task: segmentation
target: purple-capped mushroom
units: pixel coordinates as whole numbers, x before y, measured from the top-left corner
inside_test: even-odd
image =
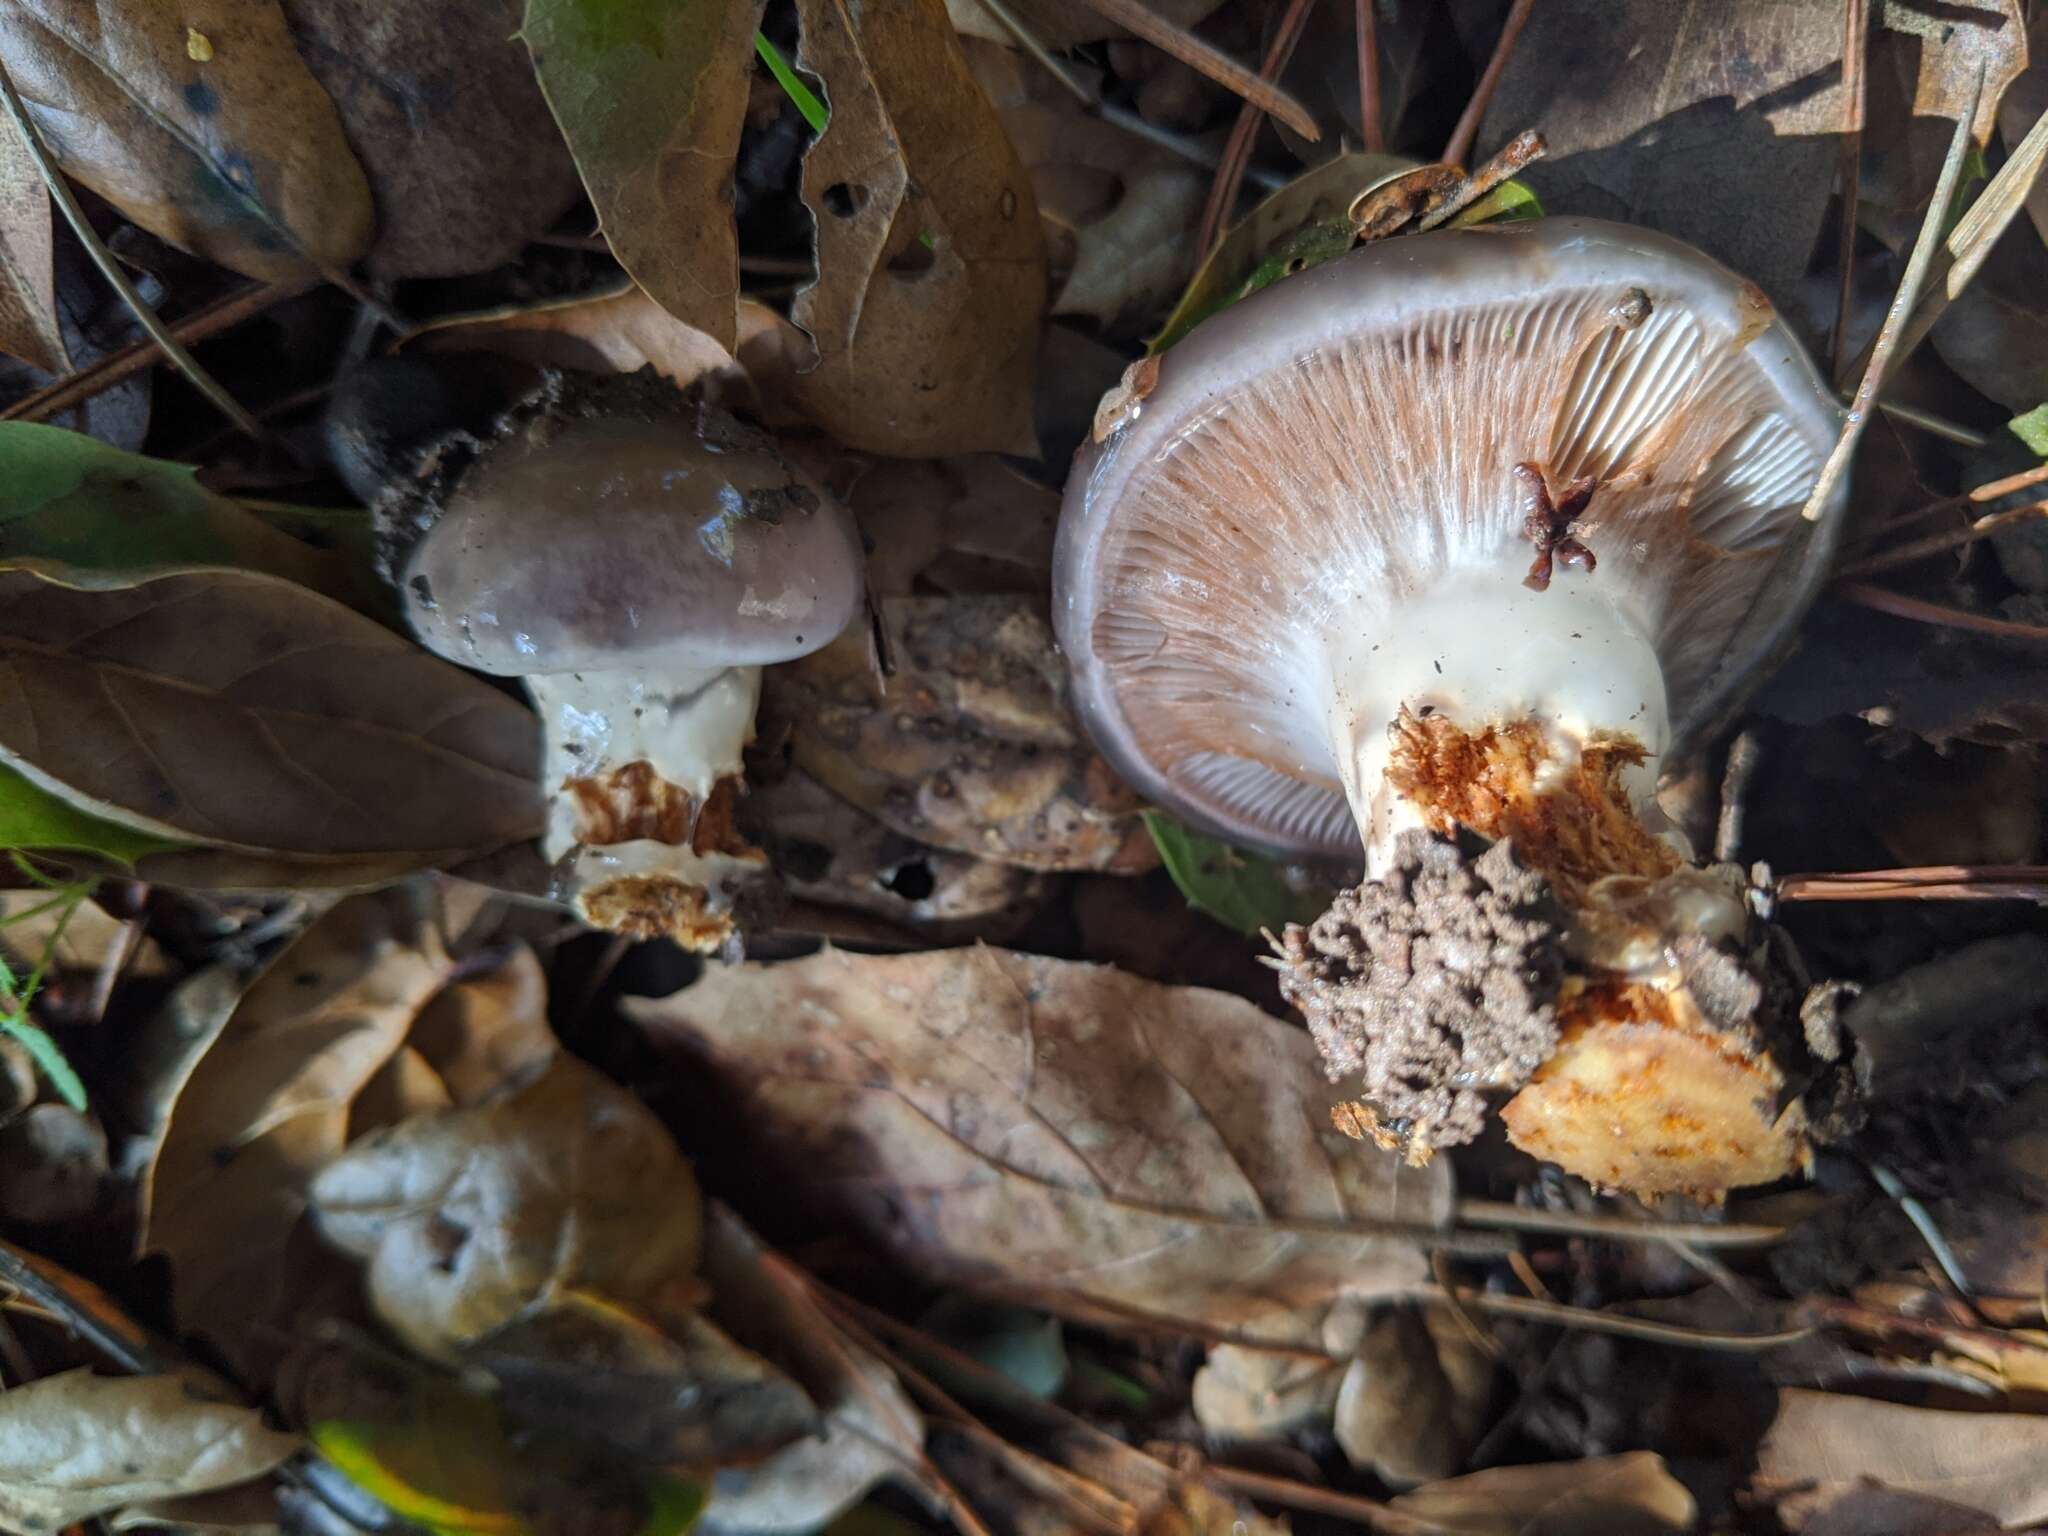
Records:
[[[735,904],[767,864],[731,824],[764,667],[828,645],[862,608],[862,551],[850,513],[782,453],[772,436],[645,380],[631,386],[571,389],[569,404],[512,411],[489,442],[436,489],[398,574],[412,627],[429,649],[470,668],[524,679],[543,722],[551,817],[541,850],[554,868],[558,891],[597,924],[637,935],[663,934],[697,950],[717,950],[734,931]]]

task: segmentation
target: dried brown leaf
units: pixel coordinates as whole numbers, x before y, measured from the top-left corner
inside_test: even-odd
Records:
[[[202,17],[169,0],[140,0],[114,7],[87,0],[0,0],[0,56],[61,167],[153,234],[250,277],[278,283],[345,267],[369,247],[375,222],[370,190],[332,101],[301,60],[277,0],[220,0]]]
[[[839,0],[801,0],[802,66],[823,80],[834,115],[805,158],[801,189],[817,225],[818,280],[796,296],[791,316],[816,344],[816,363],[793,380],[796,403],[842,442],[869,451],[917,458],[980,451],[1033,453],[1032,394],[1045,283],[1043,240],[1030,181],[968,66],[941,0],[882,0],[851,11]]]
[[[1656,1536],[1690,1529],[1698,1513],[1692,1495],[1668,1472],[1661,1457],[1647,1451],[1574,1462],[1494,1468],[1425,1487],[1392,1500],[1392,1509],[1425,1521],[1433,1536]]]
[[[255,1336],[280,1300],[286,1244],[305,1206],[307,1186],[343,1150],[353,1101],[399,1048],[420,1011],[446,981],[453,965],[414,893],[398,890],[343,900],[286,948],[249,987],[178,1093],[158,1156],[144,1179],[145,1249],[165,1252],[173,1265],[175,1312],[182,1326],[207,1335],[246,1366],[275,1343]]]
[[[418,1352],[444,1358],[554,1294],[580,1288],[633,1305],[656,1298],[694,1274],[701,1219],[694,1176],[664,1129],[632,1096],[574,1058],[558,1056],[542,1075],[501,1100],[407,1120],[359,1140],[320,1169],[309,1185],[313,1213],[327,1242],[366,1262],[366,1293],[381,1320]]]
[[[878,677],[869,656],[872,636],[858,629],[804,660],[768,673],[763,717],[790,722],[795,760],[806,772],[903,835],[942,848],[1041,870],[1109,869],[1133,873],[1152,866],[1157,854],[1138,814],[1142,805],[1087,743],[1071,712],[1066,671],[1037,597],[882,598],[878,616],[894,674]]]
[[[742,379],[732,354],[709,334],[675,317],[638,286],[628,282],[599,293],[438,319],[410,334],[407,345],[426,350],[480,350],[554,367],[594,372],[632,372],[650,366],[683,389],[708,376],[728,373]],[[767,322],[754,301],[742,301],[743,329],[757,329]]]
[[[443,1086],[445,1103],[461,1108],[481,1104],[537,1076],[555,1057],[558,1047],[547,1021],[547,987],[545,974],[534,952],[522,943],[495,969],[480,976],[471,976],[441,992],[420,1012],[406,1043]]]
[[[282,1526],[275,1483],[267,1479],[205,1494],[159,1499],[133,1504],[105,1518],[109,1528],[118,1533],[142,1531],[180,1536],[278,1536]]]
[[[1006,0],[1006,7],[1026,25],[1034,37],[1051,48],[1063,50],[1085,43],[1128,37],[1128,31],[1082,0]],[[1007,48],[1016,46],[1014,35],[978,0],[947,0],[947,12],[963,37],[999,44]],[[1165,20],[1190,29],[1217,9],[1221,0],[1149,0],[1148,7]]]
[[[337,105],[347,137],[362,162],[379,212],[376,239],[367,259],[372,271],[386,278],[458,275],[508,262],[578,197],[578,175],[517,38],[521,7],[516,0],[449,6],[395,6],[387,0],[280,0],[301,55]]]
[[[0,1395],[0,1523],[14,1530],[53,1530],[136,1502],[204,1492],[241,1483],[269,1472],[300,1448],[300,1437],[267,1429],[258,1411],[199,1394],[187,1380],[172,1375],[108,1378],[77,1370],[12,1387]]]
[[[50,975],[67,974],[92,980],[108,964],[118,964],[123,979],[156,981],[170,979],[177,969],[162,947],[137,923],[132,927],[89,899],[75,904],[53,902],[50,891],[33,888],[0,892],[0,948],[24,969],[48,961]]]
[[[1546,0],[1535,7],[1500,81],[1479,138],[1480,160],[1525,129],[1543,133],[1548,154],[1524,176],[1550,214],[1584,214],[1642,223],[1700,246],[1758,283],[1781,309],[1792,309],[1830,197],[1841,116],[1841,5],[1839,0],[1681,0],[1647,6],[1627,0]]]
[[[1019,473],[998,457],[977,455],[938,460],[880,460],[868,466],[854,486],[848,502],[870,547],[866,567],[870,591],[881,597],[908,597],[933,590],[956,595],[1048,593],[1060,499],[1057,493]]]
[[[769,852],[772,865],[798,899],[870,913],[945,943],[972,937],[997,942],[1018,932],[1050,893],[1047,878],[1014,866],[934,848],[897,833],[796,768],[774,784],[751,786],[746,808],[763,829],[757,839]]]
[[[446,863],[531,836],[542,819],[537,725],[529,712],[502,693],[338,603],[277,578],[252,572],[209,570],[159,575],[87,591],[18,570],[0,574],[0,756],[89,811],[171,838],[244,851],[302,869],[301,878],[315,884],[323,865],[338,866],[347,880]]]
[[[1443,1160],[1421,1171],[1330,1129],[1326,1085],[1306,1035],[1225,994],[1159,987],[1108,969],[979,948],[883,958],[829,951],[798,962],[730,967],[667,999],[629,1001],[629,1016],[717,1074],[762,1142],[783,1158],[797,1187],[835,1206],[900,1261],[926,1275],[1016,1293],[1062,1315],[1127,1322],[1131,1313],[1235,1329],[1266,1342],[1302,1342],[1335,1296],[1404,1287],[1424,1271],[1411,1231],[1447,1221],[1452,1181]]]
[[[1926,1493],[1985,1512],[2008,1526],[2048,1518],[2048,1418],[2026,1414],[1947,1411],[1806,1390],[1781,1392],[1778,1413],[1758,1452],[1758,1475],[1769,1483],[1798,1489],[1798,1499],[1780,1509],[1796,1530],[1804,1512],[1826,1504],[1859,1479],[1871,1479],[1903,1493]]]
[[[739,251],[733,215],[733,172],[754,71],[754,38],[766,0],[722,0],[714,6],[591,6],[583,0],[527,0],[523,34],[544,94],[567,140],[610,247],[629,274],[670,313],[729,350],[734,346]]]
[[[1088,316],[1107,328],[1119,321],[1147,323],[1171,304],[1193,271],[1196,254],[1194,238],[1210,179],[1183,159],[1089,113],[1045,70],[1023,54],[971,39],[962,44],[971,70],[992,101],[1004,130],[1030,174],[1039,208],[1056,250],[1063,234],[1072,247],[1065,278],[1052,302],[1052,314]]]
[[[1988,144],[2005,91],[2026,69],[2028,56],[2026,30],[2018,0],[1962,0],[1932,9],[1921,0],[1884,0],[1874,19],[1895,35],[1880,53],[1900,75],[1902,86],[1912,76],[1907,94],[1915,116],[1958,118],[1975,104],[1972,132],[1979,145]],[[1918,49],[1897,46],[1901,36],[1917,39]],[[1981,97],[1976,93],[1980,70],[1983,76]]]
[[[51,374],[67,371],[69,363],[57,315],[51,202],[41,175],[11,119],[0,119],[0,355],[13,356]]]

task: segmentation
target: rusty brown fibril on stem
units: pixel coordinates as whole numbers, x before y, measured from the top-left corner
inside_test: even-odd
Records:
[[[1198,259],[1203,259],[1215,249],[1227,224],[1254,145],[1261,118],[1261,108],[1248,98],[1240,109],[1211,189],[1199,229],[1197,247]],[[1290,60],[1304,30],[1312,0],[1289,0],[1262,65],[1261,79],[1276,80]]]
[[[1444,162],[1462,166],[1470,153],[1488,107],[1533,7],[1534,0],[1514,0],[1493,53],[1441,157]]]
[[[1281,121],[1312,142],[1320,140],[1320,131],[1311,115],[1297,99],[1274,84],[1272,78],[1262,78],[1188,30],[1162,18],[1141,0],[1084,0],[1091,9],[1176,58]]]
[[[2000,866],[1928,866],[1859,872],[1798,874],[1781,877],[1775,882],[1774,895],[1778,901],[1952,900],[2011,900],[2048,901],[2048,865],[2008,865]]]
[[[1852,581],[1839,584],[1833,589],[1836,594],[1861,606],[1918,622],[2025,642],[2048,643],[2048,627],[1995,618],[1913,597],[1870,584]]]
[[[1841,189],[1838,310],[1830,346],[1830,376],[1839,384],[1843,376],[1844,355],[1853,299],[1854,258],[1860,190],[1860,155],[1866,108],[1865,65],[1869,22],[1867,0],[1844,0],[1843,87],[1844,98],[1838,175]]]
[[[1368,153],[1384,153],[1385,145],[1378,63],[1376,0],[1356,0],[1356,32],[1362,147]]]
[[[164,356],[153,339],[146,338],[122,347],[18,400],[0,412],[0,420],[45,421],[142,371]],[[249,286],[216,300],[167,327],[171,335],[186,345],[195,345],[320,285],[319,278],[309,277],[297,283]]]
[[[49,153],[8,72],[0,66],[0,96],[52,198],[93,261],[161,351],[211,404],[248,436],[260,442],[271,442],[269,433],[197,361],[169,331],[134,286],[92,226]]]
[[[2036,520],[2048,514],[2048,499],[2020,507],[1983,516],[1963,527],[1928,536],[1845,566],[1839,574],[1842,578],[1852,578],[1907,564],[1978,541],[2005,527],[2018,523]]]

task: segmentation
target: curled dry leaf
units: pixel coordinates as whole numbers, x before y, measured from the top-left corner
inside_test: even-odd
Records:
[[[70,366],[57,313],[51,202],[41,176],[11,119],[0,119],[0,354],[18,358],[49,374],[61,373]]]
[[[134,1503],[220,1489],[267,1474],[300,1448],[300,1437],[267,1429],[258,1410],[228,1403],[198,1380],[169,1375],[107,1378],[76,1370],[0,1391],[0,1523],[15,1531],[52,1531]]]
[[[1040,214],[1050,228],[1052,249],[1068,244],[1066,277],[1052,303],[1052,314],[1087,316],[1107,328],[1120,319],[1149,319],[1177,296],[1195,266],[1195,236],[1210,178],[1179,156],[1149,143],[1085,110],[1051,74],[1021,52],[970,38],[962,45],[971,70],[988,95],[1015,150],[1030,174]]]
[[[248,989],[176,1095],[159,1153],[144,1179],[145,1250],[163,1251],[172,1261],[175,1313],[182,1327],[205,1334],[247,1366],[273,1345],[251,1337],[279,1304],[288,1239],[301,1217],[310,1180],[343,1150],[352,1102],[398,1049],[421,1010],[447,980],[453,964],[413,893],[396,890],[342,901],[278,955]]]
[[[1572,1462],[1495,1468],[1427,1486],[1392,1500],[1392,1510],[1419,1519],[1434,1536],[1662,1536],[1691,1529],[1698,1513],[1692,1494],[1668,1472],[1662,1458],[1648,1451]]]
[[[1879,36],[1881,61],[1899,72],[1913,115],[1958,119],[1975,104],[1972,133],[1979,145],[1987,144],[1996,125],[1999,105],[2008,87],[2026,71],[2028,60],[2027,30],[2019,0],[1961,0],[1935,11],[1908,0],[1883,0],[1875,16],[1891,36]],[[1980,70],[1983,90],[1977,93]]]
[[[733,214],[733,173],[753,75],[754,37],[766,0],[720,0],[707,7],[641,4],[596,6],[581,0],[527,0],[523,36],[545,97],[564,135],[614,255],[634,280],[670,313],[729,350],[734,346],[739,252]]]
[[[827,951],[799,962],[729,967],[664,1000],[629,1000],[628,1015],[736,1093],[742,1123],[785,1163],[796,1186],[833,1206],[907,1266],[938,1279],[1000,1290],[1062,1315],[1112,1323],[1140,1316],[1233,1329],[1265,1342],[1308,1343],[1333,1299],[1411,1285],[1425,1270],[1415,1233],[1447,1223],[1453,1185],[1442,1159],[1421,1171],[1330,1129],[1327,1088],[1307,1035],[1226,994],[1156,986],[1105,968],[978,948],[881,958]]]
[[[373,192],[379,219],[367,264],[385,278],[460,275],[510,260],[574,201],[580,191],[576,170],[535,80],[529,57],[518,41],[519,0],[448,6],[392,5],[386,0],[280,0],[301,56],[335,103]]]
[[[978,451],[1035,452],[1032,399],[1039,326],[1045,300],[1044,246],[1031,185],[992,108],[971,74],[941,0],[887,0],[850,10],[839,0],[800,0],[802,66],[823,80],[832,106],[832,121],[805,157],[801,191],[816,221],[818,278],[793,301],[792,317],[816,344],[816,365],[793,380],[796,403],[843,443],[877,453],[918,458]]]
[[[1446,1309],[1395,1306],[1372,1315],[1353,1348],[1334,1406],[1334,1432],[1352,1465],[1371,1470],[1392,1486],[1405,1487],[1451,1476],[1463,1465],[1485,1424],[1493,1386],[1493,1359],[1475,1344],[1461,1321]]]
[[[1157,860],[1135,796],[1085,741],[1069,706],[1066,673],[1037,598],[999,597],[882,599],[879,618],[894,674],[880,678],[869,657],[873,636],[855,629],[821,652],[767,674],[764,716],[790,723],[797,766],[903,835],[935,846],[1033,869],[1141,871]]]
[[[705,1528],[738,1536],[823,1528],[883,1480],[893,1478],[922,1489],[924,1423],[891,1369],[848,1336],[821,1311],[786,1263],[769,1249],[729,1210],[715,1203],[707,1211],[703,1271],[713,1290],[712,1316],[744,1344],[762,1353],[796,1380],[823,1414],[822,1433],[789,1445],[750,1469],[726,1469],[717,1478]]]
[[[441,1359],[564,1289],[585,1289],[626,1304],[649,1302],[688,1282],[699,1256],[700,1212],[694,1176],[659,1122],[624,1090],[573,1058],[557,1057],[541,1076],[498,1101],[409,1120],[363,1138],[320,1170],[310,1185],[312,1208],[324,1238],[367,1264],[366,1289],[380,1320],[422,1355]]]
[[[356,882],[453,861],[531,836],[541,824],[538,731],[532,715],[510,698],[345,607],[276,577],[252,572],[209,570],[154,576],[82,591],[22,570],[0,574],[0,758],[86,811],[163,837],[246,854],[292,870],[284,883]]]
[[[1781,1391],[1777,1415],[1758,1452],[1758,1475],[1767,1486],[1790,1490],[1779,1506],[1780,1518],[1797,1530],[1805,1514],[1829,1502],[1859,1480],[1868,1479],[1905,1493],[1926,1493],[1991,1514],[2002,1526],[2048,1520],[2048,1481],[2041,1474],[2048,1461],[2048,1419],[2034,1414],[1946,1411],[1806,1390]]]
[[[370,190],[332,101],[299,57],[278,0],[220,0],[203,17],[205,49],[188,44],[188,24],[201,18],[166,0],[107,6],[92,0],[5,0],[0,5],[0,58],[28,105],[39,132],[64,169],[151,233],[247,276],[279,283],[345,267],[369,248],[374,222]]]
[[[1479,136],[1475,163],[1525,129],[1543,134],[1547,157],[1525,174],[1548,213],[1592,215],[1644,224],[1697,245],[1759,284],[1780,308],[1796,313],[1798,289],[1831,195],[1842,115],[1840,4],[1744,0],[1638,5],[1626,0],[1548,0],[1536,6],[1502,76]],[[1624,61],[1608,67],[1560,68],[1568,60]]]

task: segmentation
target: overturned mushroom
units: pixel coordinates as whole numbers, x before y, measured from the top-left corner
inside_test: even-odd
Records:
[[[1283,978],[1313,1017],[1334,1075],[1355,1075],[1339,1123],[1426,1154],[1475,1131],[1473,1089],[1520,1089],[1505,1117],[1517,1142],[1606,1186],[1708,1192],[1783,1175],[1802,1157],[1798,1115],[1754,1020],[1701,993],[1702,947],[1741,948],[1748,921],[1735,871],[1697,869],[1652,797],[1672,735],[1783,641],[1811,581],[1765,581],[1837,434],[1840,412],[1799,345],[1757,290],[1694,250],[1652,233],[1594,221],[1555,219],[1494,229],[1434,233],[1376,244],[1259,292],[1198,327],[1106,406],[1069,482],[1056,563],[1056,618],[1084,716],[1106,755],[1151,798],[1220,835],[1291,856],[1365,857],[1385,894],[1358,893],[1286,942]],[[1462,827],[1510,844],[1492,863],[1445,843]],[[1376,954],[1416,964],[1411,988],[1371,982]],[[1538,876],[1565,916],[1553,925],[1522,871]],[[1820,569],[1826,534],[1802,553],[1801,575]]]
[[[462,433],[441,446],[413,485],[396,488],[381,507],[387,529],[414,540],[396,561],[411,624],[425,646],[464,666],[525,679],[545,728],[544,777],[554,796],[543,849],[561,894],[597,924],[637,936],[665,935],[695,950],[717,950],[734,931],[737,908],[766,869],[766,857],[737,834],[732,817],[765,665],[803,656],[831,642],[861,607],[861,547],[849,513],[786,458],[770,436],[649,377],[573,382],[551,373],[482,438]]]

